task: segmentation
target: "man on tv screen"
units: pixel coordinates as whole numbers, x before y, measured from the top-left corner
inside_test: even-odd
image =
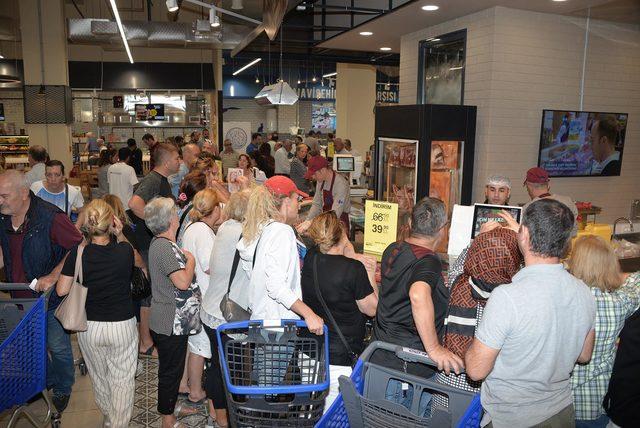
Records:
[[[620,152],[615,150],[615,146],[618,134],[618,124],[616,119],[611,116],[607,116],[593,122],[591,129],[590,142],[594,160],[592,168],[592,174],[604,176],[616,176],[620,174],[621,165],[620,158]]]

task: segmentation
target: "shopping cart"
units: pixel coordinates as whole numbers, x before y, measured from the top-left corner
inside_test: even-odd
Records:
[[[40,427],[47,426],[50,422],[53,427],[59,426],[59,415],[53,412],[54,408],[46,388],[47,351],[46,347],[47,307],[48,292],[37,298],[20,298],[5,300],[0,299],[0,412],[18,406],[14,411],[8,425],[9,428],[14,427],[21,415],[25,416],[33,426]],[[38,394],[42,394],[47,406],[47,414],[43,420],[39,420],[28,410],[26,403]],[[0,284],[0,291],[20,291],[29,290],[28,285],[24,284],[6,284]]]
[[[225,385],[230,423],[235,427],[313,427],[322,415],[329,386],[328,331],[326,325],[322,337],[311,334],[302,320],[277,320],[273,321],[247,321],[224,324],[217,328],[220,358]],[[223,344],[221,334],[227,334],[232,338]]]
[[[370,362],[371,357],[376,350],[390,351],[390,358],[398,358],[408,363],[419,363],[431,366],[437,365],[423,352],[379,341],[375,341],[365,349],[358,360],[350,377],[341,376],[339,380],[341,393],[318,423],[315,428],[358,428],[439,427],[478,428],[483,414],[479,395],[389,368]],[[409,407],[387,400],[388,384],[391,379],[401,382],[403,390],[413,390],[413,398]],[[422,392],[447,395],[449,404],[447,408],[434,405],[429,406],[426,417],[421,404]]]

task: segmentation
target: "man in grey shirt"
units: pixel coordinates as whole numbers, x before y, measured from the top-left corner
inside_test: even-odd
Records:
[[[566,254],[574,218],[567,206],[553,199],[544,198],[530,204],[525,211],[518,237],[519,246],[524,256],[525,267],[513,277],[512,283],[498,287],[492,292],[479,325],[472,345],[465,356],[466,373],[473,380],[485,379],[481,389],[481,403],[486,412],[481,425],[490,427],[575,426],[575,417],[570,381],[570,374],[576,361],[583,364],[590,360],[594,344],[595,301],[587,286],[564,269],[559,259]]]
[[[48,154],[45,148],[40,145],[35,145],[28,148],[28,162],[31,169],[25,173],[25,180],[31,185],[37,181],[41,181],[45,179],[45,164],[48,158]]]

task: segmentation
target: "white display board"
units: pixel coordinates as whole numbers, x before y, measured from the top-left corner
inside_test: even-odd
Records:
[[[233,149],[238,152],[244,152],[246,147],[251,142],[251,122],[223,122],[223,131],[224,139],[228,139],[231,140]]]

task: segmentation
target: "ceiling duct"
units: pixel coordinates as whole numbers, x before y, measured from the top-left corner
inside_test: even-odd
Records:
[[[201,48],[207,45],[215,45],[224,49],[232,49],[251,31],[242,25],[228,25],[221,27],[211,27],[209,21],[197,22],[165,22],[143,21],[123,21],[128,43],[133,46],[159,47],[174,46]],[[121,41],[115,21],[102,19],[68,19],[68,39],[70,43],[105,46],[121,44]]]
[[[285,82],[282,80],[274,84],[263,87],[255,97],[255,101],[260,105],[294,105],[298,100],[298,96],[294,90]]]

